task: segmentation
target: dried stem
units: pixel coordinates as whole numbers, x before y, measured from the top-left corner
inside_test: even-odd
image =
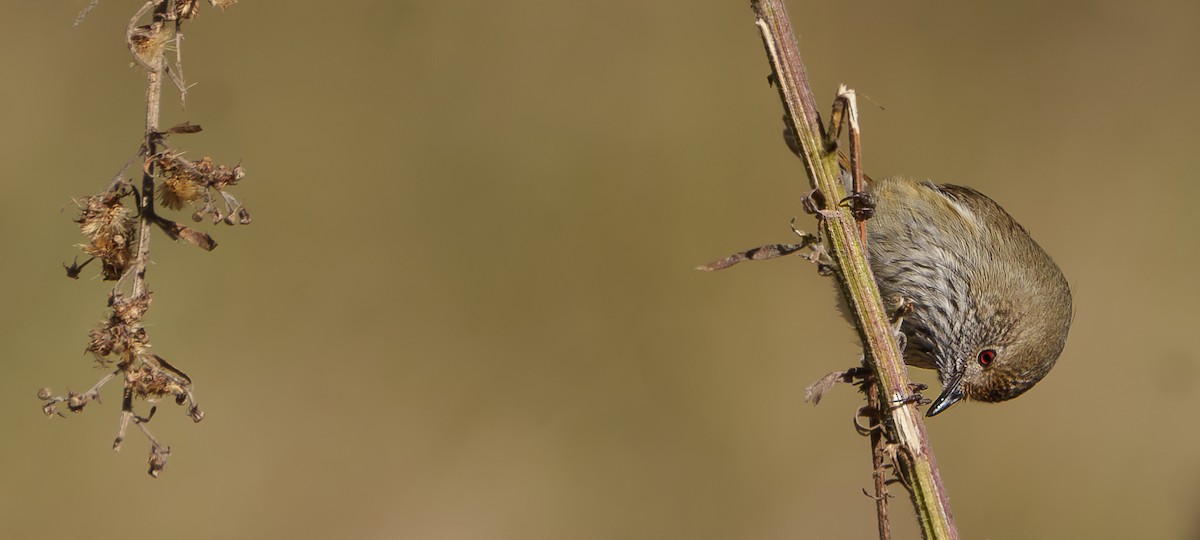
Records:
[[[890,496],[886,489],[885,466],[885,459],[887,455],[885,437],[881,426],[876,426],[869,434],[872,454],[872,463],[874,490],[874,498],[876,503],[878,528],[880,540],[890,540],[890,526],[888,514],[888,500]],[[868,408],[874,411],[880,411],[882,407],[879,397],[879,385],[869,380],[866,389],[868,400]]]
[[[136,65],[145,70],[146,82],[145,124],[137,156],[126,163],[101,193],[74,200],[80,209],[79,228],[89,242],[79,246],[89,258],[64,265],[67,277],[77,278],[84,267],[98,258],[102,278],[116,282],[108,297],[109,313],[89,335],[90,341],[86,349],[101,366],[116,368],[87,393],[57,396],[47,387],[38,391],[46,416],[63,416],[57,405],[66,402],[68,411],[80,413],[88,402],[99,399],[100,386],[119,375],[123,380],[123,399],[114,451],[120,448],[132,421],[150,442],[149,473],[156,477],[165,465],[171,450],[152,435],[147,426],[162,398],[172,398],[195,423],[205,418],[196,401],[191,378],[152,351],[144,320],[152,295],[146,279],[152,230],[158,226],[171,240],[184,240],[205,250],[215,249],[216,241],[206,233],[178,223],[159,212],[200,206],[191,216],[197,222],[209,215],[215,223],[250,224],[249,211],[226,189],[237,184],[246,174],[240,165],[231,166],[215,163],[209,156],[193,161],[181,158],[183,152],[168,145],[168,136],[200,132],[200,126],[185,122],[164,131],[159,129],[163,85],[168,76],[180,89],[182,102],[187,86],[182,76],[181,29],[183,22],[196,16],[199,0],[146,0],[127,23],[125,39]],[[142,160],[140,191],[133,179],[125,179],[125,173],[136,160]],[[149,414],[143,417],[135,413],[134,400],[152,403]],[[210,3],[223,9],[235,0],[218,0]],[[172,66],[166,54],[173,42],[175,62]],[[136,194],[135,209],[129,208],[127,198]]]
[[[856,233],[856,222],[849,213],[838,209],[837,203],[845,198],[845,190],[840,181],[837,152],[824,146],[824,136],[816,106],[783,0],[753,0],[752,5],[786,113],[785,121],[802,150],[800,154],[813,187],[823,192],[827,207],[819,209],[828,250],[833,259],[843,293],[855,316],[868,361],[879,385],[880,409],[887,438],[896,445],[893,462],[900,477],[909,488],[924,537],[931,539],[958,539],[957,531],[922,419],[914,403],[909,400],[910,386],[900,350],[866,259],[864,246]]]
[[[147,159],[143,172],[142,185],[139,203],[140,215],[138,231],[138,246],[133,267],[135,273],[131,292],[134,299],[143,297],[148,293],[145,278],[149,254],[150,231],[154,222],[154,160]],[[144,155],[148,157],[158,153],[157,145],[164,60],[163,48],[154,48],[153,56],[147,61],[146,75],[147,79]],[[160,24],[165,17],[168,4],[165,0],[157,0],[154,10],[155,24]],[[130,23],[131,28],[144,11],[145,7],[134,16]],[[153,0],[146,5],[155,4]],[[141,57],[134,53],[135,58]]]

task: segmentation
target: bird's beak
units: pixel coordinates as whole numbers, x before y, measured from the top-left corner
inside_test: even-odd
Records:
[[[962,381],[963,373],[958,373],[944,383],[943,391],[928,409],[926,416],[931,417],[941,413],[947,409],[952,405],[963,399],[964,395],[962,388]]]

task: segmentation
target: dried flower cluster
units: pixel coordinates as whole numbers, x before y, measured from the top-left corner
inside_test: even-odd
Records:
[[[81,212],[77,222],[83,235],[88,238],[88,243],[80,246],[83,252],[102,262],[102,275],[105,280],[116,280],[124,273],[133,257],[135,230],[135,218],[132,211],[123,204],[120,193],[105,193],[85,198],[78,202]],[[71,277],[78,277],[77,270]]]
[[[196,17],[199,0],[150,0],[133,16],[126,31],[126,43],[136,63],[147,72],[147,130],[138,151],[142,174],[139,192],[133,180],[124,178],[124,170],[103,192],[76,200],[80,213],[76,221],[87,242],[78,245],[88,260],[65,265],[67,276],[75,279],[92,260],[100,260],[100,278],[116,282],[108,297],[108,313],[90,333],[86,351],[106,373],[90,390],[57,395],[47,387],[38,391],[44,413],[49,417],[65,416],[59,409],[64,403],[68,412],[81,413],[90,401],[99,401],[101,387],[118,376],[123,382],[120,428],[113,447],[119,449],[131,422],[150,441],[149,474],[156,477],[163,469],[172,450],[153,437],[146,426],[156,413],[158,402],[169,399],[185,408],[187,416],[197,423],[205,416],[196,403],[191,378],[153,351],[143,321],[153,298],[144,277],[148,266],[150,232],[155,225],[173,240],[184,240],[209,251],[217,247],[210,235],[158,214],[160,209],[181,210],[188,206],[197,207],[191,217],[198,222],[209,216],[213,223],[250,224],[250,214],[228,190],[246,176],[241,166],[216,165],[210,157],[191,162],[166,143],[169,135],[200,132],[200,126],[184,123],[164,131],[156,130],[162,81],[168,77],[180,89],[181,101],[186,93],[179,50],[182,21]],[[135,400],[152,404],[145,417],[134,413]],[[170,47],[176,52],[174,64],[166,61],[163,53]],[[210,0],[213,6],[225,8],[235,0]],[[149,24],[138,24],[148,13],[152,19]]]
[[[107,367],[114,362],[123,366],[131,366],[140,358],[146,355],[149,347],[147,334],[141,324],[142,317],[149,308],[151,298],[149,294],[133,299],[127,299],[113,292],[109,298],[110,316],[101,322],[98,327],[90,332],[90,341],[86,351],[92,354],[98,363]]]
[[[128,32],[127,39],[127,44],[135,59],[144,66],[151,67],[152,62],[161,57],[167,45],[173,37],[163,22],[156,22],[152,24],[135,27]]]
[[[250,213],[224,188],[237,184],[246,174],[240,165],[230,167],[223,165],[214,165],[211,159],[206,157],[196,162],[187,161],[171,149],[159,154],[155,160],[160,172],[165,179],[159,188],[159,199],[163,206],[175,210],[181,209],[188,204],[202,202],[202,207],[191,215],[194,222],[202,221],[206,215],[211,217],[213,223],[225,222],[230,225],[237,224],[249,224],[251,220]],[[219,193],[222,197],[225,209],[218,208],[213,192]]]

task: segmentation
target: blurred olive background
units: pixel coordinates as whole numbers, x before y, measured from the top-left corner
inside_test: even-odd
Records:
[[[178,406],[163,406],[150,428],[175,451],[158,481],[145,476],[146,443],[136,432],[113,454],[120,394],[115,383],[83,415],[44,419],[36,388],[85,390],[102,374],[82,352],[88,331],[103,315],[108,283],[62,276],[80,241],[69,198],[98,192],[136,150],[142,126],[144,81],[122,44],[123,31],[137,3],[104,0],[79,28],[69,26],[85,1],[14,3],[0,18],[0,155],[7,190],[4,333],[8,370],[0,382],[0,537],[75,537],[461,539],[871,538],[875,531],[867,442],[850,428],[859,397],[843,386],[816,409],[802,402],[805,385],[858,359],[854,333],[835,312],[831,283],[799,258],[749,264],[711,275],[691,267],[758,244],[790,241],[788,219],[799,215],[808,180],[781,141],[781,110],[747,2],[243,2],[223,13],[207,7],[185,29],[185,71],[194,86],[184,111],[169,90],[162,125],[191,121],[206,131],[171,139],[190,156],[243,163],[249,174],[235,190],[256,218],[250,227],[205,227],[221,244],[212,254],[155,236],[149,280],[156,297],[147,323],[156,350],[192,376],[207,420],[193,425]],[[1197,409],[1200,362],[1191,339],[1200,325],[1194,131],[1200,123],[1200,7],[1193,3],[1015,2],[986,6],[872,1],[789,3],[816,94],[825,102],[844,81],[887,109],[862,101],[866,168],[873,175],[903,174],[974,186],[1004,204],[1061,264],[1076,294],[1076,321],[1059,367],[1031,393],[1004,405],[962,404],[928,423],[963,538],[1196,538],[1200,532]],[[898,539],[918,536],[901,489],[893,508]]]

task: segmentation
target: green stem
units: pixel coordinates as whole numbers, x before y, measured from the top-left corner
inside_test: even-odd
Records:
[[[868,362],[880,387],[881,407],[888,438],[897,445],[895,464],[901,477],[909,488],[924,537],[928,539],[958,539],[958,534],[932,449],[928,442],[923,420],[915,404],[905,402],[911,391],[903,358],[866,258],[865,248],[857,233],[856,222],[849,212],[838,210],[838,203],[847,196],[840,180],[836,151],[826,150],[819,116],[786,9],[781,0],[752,0],[752,4],[786,113],[785,119],[802,149],[800,153],[812,185],[823,193],[826,206],[822,210],[826,247],[835,262],[842,291],[855,315]]]

